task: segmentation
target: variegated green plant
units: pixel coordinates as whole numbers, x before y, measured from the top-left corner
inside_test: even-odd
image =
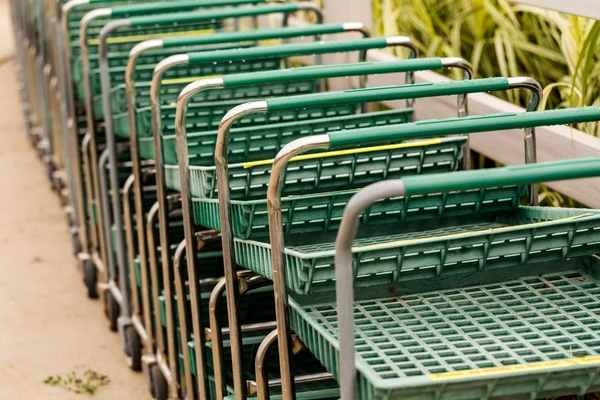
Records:
[[[413,37],[424,56],[459,56],[471,60],[476,77],[507,76],[532,76],[545,86],[543,105],[546,109],[585,105],[600,105],[600,65],[599,54],[600,22],[503,0],[374,0],[375,28],[379,34],[388,35],[404,34]],[[596,123],[577,127],[595,136],[600,136],[600,128]],[[500,94],[508,100],[521,105],[527,100],[516,93]]]

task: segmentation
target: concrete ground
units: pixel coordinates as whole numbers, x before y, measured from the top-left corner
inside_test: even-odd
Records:
[[[81,277],[72,253],[65,217],[56,195],[50,190],[44,169],[27,138],[19,102],[15,62],[0,65],[0,175],[0,399],[78,399],[82,398],[109,399],[149,399],[150,395],[142,375],[131,371],[126,365],[120,337],[108,330],[101,303],[87,299]],[[94,396],[73,393],[59,387],[51,387],[43,382],[50,376],[60,375],[65,377],[72,371],[81,372],[91,369],[109,377],[111,383],[98,389]],[[0,59],[14,53],[14,43],[8,19],[9,14],[6,1],[0,0]]]

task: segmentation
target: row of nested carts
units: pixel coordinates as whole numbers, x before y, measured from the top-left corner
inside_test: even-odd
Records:
[[[537,183],[600,176],[600,158],[536,162],[535,127],[600,121],[597,107],[536,111],[543,88],[530,77],[472,79],[471,66],[461,58],[422,58],[409,37],[371,37],[361,22],[327,24],[315,3],[256,0],[117,1],[99,0],[12,0],[24,113],[30,139],[47,169],[49,179],[65,207],[74,248],[89,298],[101,298],[111,330],[119,333],[130,369],[143,372],[155,399],[350,399],[405,400],[537,399],[568,395],[575,399],[600,390],[600,259],[600,212],[595,210],[537,207]],[[469,171],[469,134],[508,130],[524,137],[524,165]],[[468,94],[518,89],[530,91],[528,112],[468,117]],[[414,122],[414,113],[420,99],[452,95],[458,98],[456,118]],[[431,84],[414,84],[415,72],[455,69],[461,79]],[[370,51],[402,47],[408,57],[384,62],[366,62]],[[399,73],[406,81],[396,86],[368,87],[368,76]],[[337,52],[354,55],[359,62],[324,65]],[[342,91],[331,90],[338,78],[351,79],[357,89]],[[386,108],[381,103],[402,100],[401,108]],[[313,22],[297,23],[299,14]]]

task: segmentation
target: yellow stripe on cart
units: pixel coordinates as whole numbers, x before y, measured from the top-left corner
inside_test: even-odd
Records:
[[[595,356],[591,357],[584,357],[562,360],[552,361],[506,366],[486,368],[434,374],[426,376],[433,381],[441,381],[462,379],[484,377],[492,375],[498,375],[525,372],[530,372],[549,369],[554,369],[600,363],[600,356]]]
[[[440,139],[432,139],[432,140],[413,142],[399,144],[368,147],[355,149],[335,151],[303,155],[291,158],[290,162],[307,160],[339,156],[365,153],[377,151],[382,151],[416,147],[435,145],[443,143]],[[274,159],[265,160],[243,163],[245,169],[256,167],[256,166],[269,165],[273,164]]]

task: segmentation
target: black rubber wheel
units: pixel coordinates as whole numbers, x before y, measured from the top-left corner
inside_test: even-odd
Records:
[[[60,189],[57,183],[54,178],[54,174],[55,170],[54,166],[50,163],[47,167],[47,176],[50,183],[50,185],[51,189],[55,192],[59,192]]]
[[[125,351],[127,358],[128,363],[130,367],[133,371],[142,371],[142,348],[141,339],[139,335],[134,326],[131,325],[126,327],[125,332]]]
[[[151,370],[151,383],[152,387],[151,389],[153,397],[157,400],[168,400],[168,386],[165,378],[157,365],[154,365]]]
[[[85,285],[87,289],[87,294],[90,299],[98,299],[97,282],[97,271],[95,265],[90,261],[88,260],[83,262],[83,280]]]
[[[73,254],[76,258],[81,252],[82,248],[78,237],[76,236],[78,235],[73,235],[72,243],[73,247]]]
[[[120,307],[110,291],[109,289],[106,293],[106,315],[108,319],[108,323],[109,329],[113,332],[118,332],[118,319],[120,315]]]

